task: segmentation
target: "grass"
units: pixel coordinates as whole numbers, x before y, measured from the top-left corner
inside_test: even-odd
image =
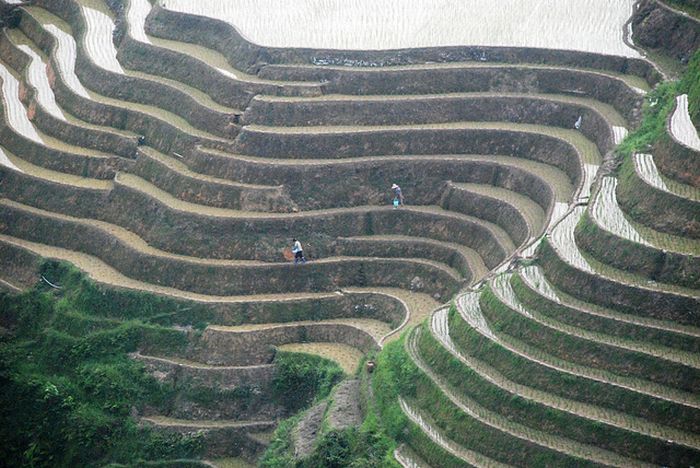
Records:
[[[666,130],[666,121],[675,104],[675,96],[677,95],[679,88],[678,82],[664,82],[656,86],[645,98],[643,108],[643,117],[640,126],[634,131],[628,134],[616,149],[617,153],[627,157],[634,153],[641,152],[649,152],[654,144],[663,134]]]
[[[700,49],[694,53],[680,80],[660,83],[646,96],[642,110],[643,114],[641,125],[633,132],[629,133],[615,150],[625,158],[636,152],[649,152],[654,143],[658,141],[666,131],[666,122],[675,105],[675,96],[688,93],[689,114],[696,127],[700,127]],[[674,3],[689,3],[679,0]]]

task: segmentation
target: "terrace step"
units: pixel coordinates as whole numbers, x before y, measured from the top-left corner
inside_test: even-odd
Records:
[[[570,320],[574,326],[610,333],[618,331],[624,336],[638,336],[649,344],[657,343],[665,349],[668,356],[673,356],[674,349],[682,349],[692,354],[700,351],[700,328],[668,321],[664,321],[630,314],[626,314],[594,304],[585,302],[556,289],[546,278],[541,268],[537,266],[530,266],[519,270],[519,276],[523,285],[535,294],[547,301],[548,304],[560,305],[567,308],[567,314],[556,314],[561,321]],[[551,310],[549,306],[543,305],[542,311]],[[516,290],[516,294],[523,301],[522,294]],[[682,355],[676,355],[678,360]],[[574,315],[579,315],[578,320]]]
[[[696,202],[700,202],[700,187],[696,187],[679,182],[669,178],[660,173],[655,163],[652,155],[635,153],[632,157],[637,175],[647,184],[682,199],[687,199]]]
[[[355,375],[357,370],[365,355],[362,351],[355,347],[343,343],[331,342],[316,342],[310,343],[298,343],[284,344],[276,347],[279,351],[297,353],[309,354],[333,361],[338,364],[345,374],[349,376]]]
[[[455,269],[472,283],[477,281],[488,273],[488,269],[480,255],[474,250],[459,244],[439,241],[431,239],[410,236],[388,235],[377,235],[373,236],[358,236],[336,239],[336,251],[338,255],[349,256],[377,256],[380,251],[382,257],[415,257],[424,258],[443,263]]]
[[[112,74],[124,76],[132,80],[117,80],[115,84],[119,87],[130,83],[147,82],[148,86],[157,85],[178,96],[170,111],[174,113],[178,113],[187,120],[190,108],[197,112],[211,119],[211,124],[215,123],[219,134],[223,134],[223,121],[243,111],[215,103],[210,96],[200,90],[171,79],[130,70],[125,70],[117,59],[117,50],[113,42],[113,33],[116,27],[110,9],[100,0],[73,0],[73,5],[77,7],[81,15],[79,20],[84,28],[82,39],[86,56],[98,67],[108,72],[105,76]],[[64,10],[60,12],[67,15],[69,10]],[[177,103],[183,104],[182,108],[178,109]],[[167,101],[160,101],[165,105]]]
[[[275,365],[267,364],[248,366],[216,366],[172,356],[164,357],[145,355],[138,352],[130,354],[130,357],[145,364],[148,371],[159,374],[159,381],[184,378],[195,384],[211,386],[222,388],[234,388],[244,385],[254,385],[260,387],[264,387],[271,384],[274,375]]]
[[[112,189],[114,185],[111,180],[99,179],[66,173],[53,170],[38,166],[18,157],[4,146],[0,146],[0,150],[10,165],[5,164],[9,169],[17,173],[22,174],[34,179],[79,188],[85,188],[106,192]]]
[[[0,247],[13,249],[46,258],[70,262],[85,273],[97,283],[121,289],[143,291],[163,296],[192,301],[198,303],[215,305],[220,304],[233,304],[255,302],[277,302],[292,303],[299,300],[329,298],[335,293],[297,293],[275,294],[261,294],[242,296],[218,296],[199,294],[142,282],[134,280],[125,276],[95,257],[78,252],[28,241],[0,234]]]
[[[36,101],[45,108],[48,113],[57,119],[85,129],[114,134],[126,138],[136,138],[136,133],[105,126],[95,125],[80,119],[67,112],[57,103],[53,88],[52,80],[47,71],[50,66],[50,60],[41,49],[18,28],[4,29],[3,34],[11,44],[29,58],[25,72],[26,80],[36,91]]]
[[[614,268],[582,254],[574,239],[574,229],[586,208],[578,207],[553,229],[543,252],[543,265],[546,273],[552,268],[565,268],[569,271],[568,275],[575,275],[579,277],[577,282],[573,276],[568,276],[566,282],[557,280],[555,282],[559,288],[583,300],[614,308],[626,313],[636,311],[640,314],[663,320],[673,320],[687,324],[693,324],[693,311],[700,310],[700,296],[696,290],[684,288],[666,283],[659,284]],[[585,277],[586,284],[581,283]]]
[[[146,71],[152,70],[154,74],[167,74],[173,67],[188,68],[196,72],[191,74],[185,73],[181,74],[178,79],[211,94],[212,98],[224,104],[233,104],[234,96],[227,97],[223,95],[227,89],[235,88],[235,94],[249,95],[248,99],[259,92],[317,94],[321,93],[320,83],[266,80],[233,68],[221,53],[192,43],[158,38],[147,34],[147,18],[153,7],[147,0],[129,0],[124,17],[128,25],[130,35],[140,47],[133,47],[141,53],[146,51],[166,65],[165,69],[157,66],[149,67],[143,61],[133,60],[125,56],[125,51],[130,45],[123,42],[120,48],[121,58],[131,62],[132,68],[139,64]],[[212,75],[212,78],[202,80],[195,74]],[[211,87],[221,87],[221,92],[217,92]]]
[[[485,381],[516,397],[520,397],[546,407],[588,420],[594,423],[601,423],[617,429],[633,432],[665,442],[669,441],[695,448],[700,447],[700,435],[677,428],[657,423],[613,409],[603,407],[593,404],[579,401],[536,388],[531,385],[515,382],[485,362],[475,357],[460,351],[450,336],[448,317],[447,309],[441,309],[431,317],[430,326],[430,332],[438,342],[455,358],[474,372]]]
[[[441,205],[443,208],[484,219],[500,226],[510,235],[516,245],[521,245],[539,234],[544,228],[546,215],[542,207],[527,197],[511,190],[484,184],[460,183],[449,182],[442,197]]]
[[[205,331],[206,334],[209,331],[214,332],[238,335],[254,332],[270,331],[275,329],[296,328],[317,324],[330,325],[339,325],[350,326],[361,330],[374,339],[377,343],[393,329],[386,323],[375,319],[361,318],[339,318],[339,319],[304,321],[298,321],[279,323],[253,324],[249,324],[233,326],[217,325],[209,325]]]
[[[499,155],[420,155],[380,156],[334,159],[282,159],[262,158],[221,152],[200,147],[186,157],[187,164],[195,170],[250,183],[283,184],[295,201],[305,209],[345,205],[358,198],[359,187],[366,203],[387,203],[387,191],[393,181],[399,180],[405,192],[411,199],[432,203],[445,180],[456,182],[488,183],[522,193],[534,200],[545,210],[553,201],[568,201],[574,189],[568,176],[560,169],[544,163],[521,158]]]
[[[542,329],[540,336],[547,336],[551,339],[541,344],[534,344],[535,347],[547,349],[546,343],[555,342],[556,336],[565,336],[576,341],[576,351],[581,350],[582,355],[574,357],[571,350],[563,350],[570,355],[562,358],[572,362],[579,362],[592,367],[599,367],[619,374],[651,380],[658,383],[680,387],[680,383],[669,383],[666,379],[685,377],[691,383],[700,376],[700,358],[697,354],[671,350],[640,341],[624,339],[606,334],[587,331],[552,319],[533,309],[525,307],[517,298],[511,284],[511,275],[504,274],[492,279],[489,284],[491,290],[500,303],[526,320]],[[649,365],[653,364],[655,359],[661,361],[657,364],[666,368],[664,372],[653,372]],[[626,370],[624,364],[630,365],[631,369]],[[508,334],[507,330],[500,333]],[[584,353],[590,351],[590,356]],[[692,388],[694,384],[687,384]]]
[[[698,188],[675,181],[664,176],[659,171],[651,154],[633,154],[630,161],[625,161],[616,194],[621,207],[626,214],[640,224],[671,235],[700,239],[700,192]]]
[[[368,277],[368,281],[391,286],[408,283],[409,279],[401,279],[400,265],[409,264],[418,269],[414,275],[422,276],[426,286],[436,287],[437,276],[447,283],[453,283],[452,289],[460,282],[459,274],[445,265],[425,260],[411,259],[386,259],[376,258],[362,259],[342,257],[334,257],[316,260],[305,267],[306,274],[288,276],[294,265],[245,260],[227,260],[209,259],[175,254],[152,247],[141,238],[121,227],[101,221],[81,219],[49,212],[4,199],[0,203],[8,220],[15,219],[4,226],[3,232],[37,241],[54,243],[58,246],[85,251],[113,264],[124,273],[142,280],[154,280],[170,286],[185,287],[193,291],[208,294],[243,294],[259,280],[253,272],[261,274],[266,270],[269,283],[265,290],[271,291],[288,288],[287,281],[297,284],[294,288],[303,290],[312,286],[316,289],[352,285],[353,278],[342,278],[342,272],[353,277],[365,267],[367,275],[379,274],[372,269],[397,268],[393,278]],[[332,276],[340,274],[341,278],[328,278],[331,282],[319,282],[314,272],[323,271]],[[163,276],[162,272],[172,268],[181,273],[176,277]],[[72,234],[67,237],[56,229],[65,229]],[[427,283],[429,274],[436,276]],[[92,240],[84,236],[89,232]]]
[[[275,427],[276,422],[270,421],[202,420],[189,420],[169,418],[164,416],[148,416],[140,418],[141,422],[160,430],[182,433],[201,433],[206,450],[204,455],[208,457],[217,456],[242,456],[247,459],[254,459],[264,450],[267,444],[254,435],[262,431],[269,431]]]
[[[676,97],[676,107],[670,119],[670,133],[676,140],[685,146],[690,148],[700,153],[700,138],[696,129],[690,117],[688,109],[688,95],[684,94]]]
[[[188,202],[229,209],[242,209],[246,211],[259,211],[289,212],[296,208],[296,205],[286,194],[283,186],[248,184],[233,181],[191,171],[184,163],[147,146],[139,147],[137,162],[131,172],[176,197]]]
[[[102,158],[108,157],[107,155],[96,151],[69,144],[50,136],[44,134],[35,127],[28,116],[27,111],[20,99],[20,82],[14,71],[9,68],[4,62],[0,61],[0,78],[2,81],[2,88],[3,106],[5,109],[5,118],[11,129],[22,137],[35,143],[41,145],[63,152],[77,155],[85,157]]]
[[[617,179],[610,177],[603,177],[599,189],[589,208],[588,216],[584,218],[584,223],[576,232],[576,239],[581,249],[609,265],[661,282],[692,288],[700,288],[700,240],[686,238],[660,232],[627,219],[617,202],[616,191]],[[607,244],[604,249],[601,243]],[[613,252],[607,251],[609,247]]]
[[[646,465],[638,460],[629,458],[588,444],[583,444],[567,438],[537,430],[513,421],[506,417],[491,411],[464,395],[459,396],[454,393],[447,383],[434,373],[423,360],[415,343],[418,332],[414,332],[409,338],[407,345],[408,354],[416,365],[453,405],[472,418],[505,434],[556,452],[568,457],[598,464],[618,466],[633,466]]]
[[[493,467],[504,468],[510,466],[497,461],[471,450],[466,449],[447,437],[439,430],[430,424],[420,411],[411,406],[407,401],[399,397],[400,408],[405,416],[414,424],[434,443],[447,452],[465,463],[465,466],[483,467]]]
[[[613,143],[610,138],[611,126],[623,128],[627,125],[624,118],[611,106],[592,99],[558,94],[488,93],[454,93],[419,95],[384,95],[380,96],[330,95],[309,98],[297,97],[256,96],[246,110],[242,120],[243,124],[255,124],[271,126],[315,126],[398,125],[436,123],[454,121],[507,121],[515,123],[540,124],[566,128],[571,128],[579,115],[587,124],[580,129],[590,139],[597,141],[602,153],[605,146]],[[597,139],[596,133],[608,135],[608,141]]]
[[[564,373],[617,387],[683,406],[700,409],[700,396],[637,378],[622,376],[606,371],[565,361],[545,353],[515,339],[495,334],[489,326],[480,309],[478,293],[466,293],[458,297],[456,302],[458,311],[465,322],[484,336],[512,353],[536,364]]]
[[[44,50],[51,58],[52,67],[64,82],[65,90],[78,105],[68,105],[61,92],[61,105],[83,119],[101,125],[105,125],[105,116],[93,112],[81,111],[80,102],[87,102],[103,106],[120,117],[113,117],[114,121],[108,124],[118,128],[124,128],[142,135],[148,127],[143,120],[144,116],[191,139],[197,139],[215,144],[220,141],[197,129],[179,116],[157,107],[134,102],[128,102],[96,93],[85,88],[76,74],[76,63],[78,56],[78,48],[70,27],[66,22],[41,7],[23,7],[24,16],[20,24],[22,31],[32,40],[37,41],[37,35],[46,35],[52,43],[49,50]],[[39,28],[39,31],[33,31],[29,28]],[[126,115],[137,118],[125,119]]]
[[[633,221],[629,221],[618,204],[616,195],[617,179],[610,177],[603,177],[597,196],[590,205],[589,212],[594,220],[601,225],[604,229],[633,242],[657,249],[690,257],[692,262],[700,253],[700,241],[663,233],[654,230]]]
[[[417,455],[407,446],[405,444],[401,444],[395,449],[394,453],[394,457],[397,462],[404,468],[431,468],[431,466],[424,461]]]
[[[343,291],[348,293],[361,294],[375,293],[396,299],[402,304],[407,313],[405,318],[400,325],[382,338],[380,343],[383,345],[400,337],[401,332],[421,323],[428,317],[438,308],[440,304],[436,298],[427,294],[403,289],[371,286],[362,288],[358,287],[343,288]]]
[[[204,257],[211,256],[202,251],[191,251],[179,242],[175,244],[163,243],[157,238],[152,237],[148,230],[144,231],[142,225],[132,223],[131,218],[124,219],[120,217],[104,216],[95,207],[86,205],[91,197],[95,197],[99,200],[108,199],[109,187],[92,185],[89,179],[82,180],[76,178],[75,185],[65,185],[64,180],[56,179],[57,185],[53,180],[39,179],[29,175],[9,170],[6,174],[9,180],[15,180],[25,187],[16,187],[17,184],[8,185],[4,195],[14,200],[21,200],[21,203],[41,207],[37,209],[58,213],[69,213],[76,212],[81,218],[98,217],[108,220],[108,226],[116,223],[120,226],[127,226],[132,230],[148,237],[148,242],[157,244],[178,255]],[[383,221],[384,214],[392,214],[391,218],[400,217],[406,215],[412,218],[414,215],[432,217],[430,207],[426,210],[414,209],[410,211],[398,210],[402,213],[392,213],[390,208],[379,210],[368,206],[370,213],[382,214],[374,219],[375,223],[390,221],[388,217]],[[282,260],[277,251],[271,253],[272,257],[264,254],[261,258],[277,263]],[[345,213],[354,218],[358,217],[354,213],[358,213],[361,220],[363,211],[336,210],[337,214]],[[51,190],[55,193],[55,197],[49,199],[38,197],[42,190]],[[288,218],[290,222],[299,219],[300,214]],[[280,223],[283,219],[278,215],[270,215]],[[251,258],[244,251],[238,258]],[[29,189],[34,186],[38,189],[39,194]],[[450,275],[457,278],[458,274],[451,270]],[[226,256],[230,256],[230,249],[226,249]],[[374,228],[378,228],[382,225],[376,224]],[[108,204],[105,208],[112,209]],[[431,262],[422,262],[426,265]],[[441,271],[446,268],[441,266]],[[79,201],[76,205],[76,197]],[[421,233],[416,232],[420,237]]]
[[[395,88],[403,94],[425,94],[440,89],[444,92],[465,89],[465,85],[479,80],[441,79],[419,79],[425,77],[446,77],[455,72],[467,72],[493,69],[502,70],[544,71],[550,72],[550,76],[544,75],[543,83],[551,83],[558,85],[557,78],[561,79],[561,75],[555,75],[554,72],[570,72],[575,71],[593,76],[611,78],[619,81],[626,87],[640,94],[650,91],[650,85],[642,78],[635,75],[617,73],[609,70],[589,69],[573,66],[563,66],[540,64],[516,63],[502,63],[472,61],[462,62],[429,63],[375,67],[353,67],[330,65],[319,66],[311,65],[274,64],[265,66],[258,75],[265,78],[312,79],[328,81],[326,88],[330,91],[338,89],[344,92],[355,89],[358,94],[382,94],[387,82],[393,85],[400,83]]]
[[[576,131],[541,125],[495,122],[454,121],[445,123],[430,124],[366,126],[311,126],[289,127],[254,125],[245,125],[236,140],[234,150],[243,154],[281,158],[304,158],[311,155],[323,154],[325,150],[310,147],[303,150],[309,154],[296,154],[295,150],[298,146],[289,144],[303,137],[308,144],[326,144],[333,148],[339,148],[335,141],[344,141],[345,146],[329,155],[335,158],[369,156],[395,153],[400,154],[435,153],[422,148],[418,151],[400,139],[397,144],[392,144],[387,147],[381,146],[377,138],[391,138],[395,140],[402,134],[420,135],[425,134],[438,136],[442,134],[448,135],[457,131],[468,133],[497,135],[501,132],[510,132],[516,135],[538,135],[569,145],[577,150],[579,158],[583,163],[600,164],[601,160],[600,153],[594,144]],[[491,142],[490,154],[502,154],[499,147]],[[454,153],[453,148],[445,148],[441,145],[434,148],[447,150],[442,152],[448,154]],[[537,155],[532,155],[529,159],[537,159]],[[352,141],[342,140],[352,137]],[[552,164],[551,160],[544,161]],[[509,146],[512,150],[513,142]]]
[[[453,212],[447,211],[435,206],[410,206],[397,210],[387,207],[366,206],[358,207],[318,210],[307,212],[287,214],[280,214],[229,210],[194,204],[180,200],[137,177],[130,174],[120,173],[115,180],[115,184],[130,189],[146,199],[175,212],[179,216],[193,216],[199,219],[203,217],[209,217],[223,221],[228,220],[249,220],[259,219],[279,222],[297,220],[304,220],[322,216],[336,216],[366,213],[377,213],[377,215],[386,216],[390,214],[395,218],[403,216],[411,216],[416,221],[422,218],[438,218],[472,227],[476,231],[482,232],[489,244],[483,245],[484,249],[490,249],[490,258],[487,258],[485,251],[481,253],[487,262],[487,266],[492,266],[497,257],[504,257],[515,249],[513,242],[503,229],[491,223],[472,217]],[[374,231],[380,234],[389,232],[380,232],[378,224]],[[436,234],[435,240],[442,240]],[[418,235],[418,226],[414,226]],[[478,248],[476,243],[471,247]]]
[[[221,428],[237,428],[258,431],[272,428],[275,423],[272,421],[247,421],[225,420],[203,420],[197,421],[171,418],[164,416],[145,416],[140,419],[155,426],[160,427],[176,428],[184,431],[191,430],[195,431],[200,429]]]

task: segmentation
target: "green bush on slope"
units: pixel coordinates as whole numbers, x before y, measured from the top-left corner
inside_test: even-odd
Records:
[[[679,86],[679,90],[680,94],[688,94],[688,99],[689,113],[696,128],[700,128],[700,49],[694,53],[689,63],[688,67],[680,81]]]
[[[64,299],[61,292],[47,292],[38,287],[18,296],[0,295],[0,306],[4,323],[18,323],[12,335],[5,335],[0,343],[0,432],[3,442],[0,457],[10,466],[95,466],[110,461],[125,462],[141,458],[176,457],[192,457],[201,449],[198,439],[176,435],[164,436],[136,425],[128,416],[131,411],[147,405],[157,407],[169,399],[169,390],[147,375],[140,364],[129,359],[126,353],[135,349],[144,324],[136,322],[120,325],[115,333],[111,330],[97,334],[74,337],[51,328],[52,317],[56,314],[58,302]],[[151,339],[159,331],[152,326]]]

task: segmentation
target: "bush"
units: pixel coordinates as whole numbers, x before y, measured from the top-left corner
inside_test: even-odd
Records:
[[[199,438],[179,435],[164,435],[147,428],[139,428],[129,416],[133,409],[140,410],[147,406],[157,410],[168,407],[173,396],[171,391],[146,374],[142,365],[130,359],[127,354],[143,345],[177,351],[186,346],[186,336],[181,332],[134,319],[126,322],[115,320],[97,322],[88,316],[102,316],[102,310],[86,309],[85,297],[93,297],[97,286],[72,267],[54,262],[47,262],[42,270],[62,289],[51,289],[43,283],[20,295],[0,295],[3,325],[11,329],[0,344],[0,436],[3,441],[0,458],[7,466],[98,466],[113,462],[129,463],[145,459],[195,456],[202,452]]]
[[[342,379],[343,371],[335,362],[316,356],[302,353],[284,352],[278,352],[274,361],[276,369],[275,377],[273,381],[273,390],[275,398],[285,407],[292,412],[296,412],[309,406],[314,400],[325,398],[336,383]]]
[[[681,80],[679,86],[680,94],[688,94],[688,99],[689,113],[696,128],[700,128],[700,50],[696,50],[689,63],[688,67]],[[695,7],[699,9],[700,7]]]

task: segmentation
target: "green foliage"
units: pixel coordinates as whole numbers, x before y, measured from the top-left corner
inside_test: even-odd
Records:
[[[636,152],[641,152],[648,151],[653,143],[657,141],[666,130],[666,122],[669,115],[674,106],[675,97],[678,93],[678,82],[664,82],[655,87],[645,98],[643,109],[643,119],[640,127],[625,138],[618,147],[617,151],[623,155],[628,156]]]
[[[700,49],[693,55],[680,81],[659,83],[646,97],[643,108],[643,119],[639,128],[627,136],[617,149],[620,154],[628,156],[636,152],[648,151],[655,142],[659,140],[666,131],[666,123],[670,113],[674,109],[676,96],[682,94],[688,94],[689,113],[696,127],[700,126]]]
[[[697,50],[692,57],[686,70],[679,84],[679,90],[680,94],[684,93],[688,94],[688,99],[689,113],[693,122],[696,127],[700,127],[700,50]],[[697,11],[700,12],[700,7]]]
[[[301,418],[302,414],[298,414],[281,422],[278,426],[270,443],[259,462],[259,466],[265,468],[286,468],[294,465],[292,434],[294,428]]]
[[[301,418],[301,414],[288,419],[280,424],[270,445],[258,465],[264,468],[285,468],[289,467],[304,468],[393,468],[397,466],[393,458],[393,450],[395,446],[392,440],[388,438],[378,422],[378,418],[374,412],[370,412],[360,428],[350,428],[343,430],[330,430],[320,435],[314,451],[307,457],[300,460],[293,457],[292,434],[294,428]]]
[[[171,391],[146,374],[141,364],[130,359],[127,353],[143,347],[175,351],[182,349],[187,342],[183,333],[133,318],[127,321],[101,319],[105,310],[93,309],[99,301],[85,301],[98,291],[97,286],[72,267],[48,261],[42,270],[51,281],[61,285],[61,289],[51,289],[43,283],[20,295],[0,294],[1,322],[13,331],[0,342],[0,435],[3,441],[0,457],[7,466],[100,466],[111,462],[132,463],[136,460],[167,458],[192,458],[202,451],[200,438],[178,435],[164,435],[147,428],[138,427],[129,415],[135,409],[167,407],[173,396]]]
[[[395,446],[394,437],[390,437],[386,429],[387,415],[393,410],[392,424],[396,434],[403,430],[405,421],[398,405],[398,382],[393,378],[399,374],[403,376],[402,384],[409,379],[403,372],[400,364],[405,357],[401,343],[397,342],[389,345],[377,356],[378,370],[373,374],[372,383],[374,398],[369,400],[366,416],[360,428],[349,428],[345,430],[326,430],[319,435],[314,452],[304,459],[298,460],[294,457],[291,435],[294,428],[301,418],[301,413],[280,423],[270,445],[258,465],[265,468],[283,468],[350,467],[363,468],[368,467],[397,468],[398,464],[393,457]],[[363,385],[367,384],[369,379],[368,374],[363,374]],[[291,359],[293,353],[286,353],[285,359]],[[390,367],[398,364],[399,371]],[[329,393],[323,390],[318,394],[325,395]],[[391,406],[390,410],[380,406]]]
[[[98,317],[122,320],[140,320],[165,325],[178,324],[189,324],[200,329],[204,328],[210,313],[206,307],[200,305],[139,291],[134,291],[110,288],[95,283],[81,273],[77,268],[66,262],[48,261],[42,265],[41,274],[54,284],[59,284],[62,288],[58,293],[63,298],[59,302],[59,310],[69,309],[90,317]]]
[[[416,370],[409,358],[404,348],[405,335],[401,339],[387,345],[379,355],[377,359],[377,368],[374,374],[373,383],[375,401],[382,419],[383,426],[390,437],[399,440],[407,420],[399,406],[398,399],[400,392],[404,394],[413,394],[415,390],[415,380]]]
[[[700,2],[697,0],[663,0],[668,4],[673,7],[681,10],[695,17],[696,18],[700,19]]]
[[[273,382],[273,389],[274,397],[284,406],[294,412],[298,411],[307,407],[316,399],[323,399],[329,394],[334,385],[342,379],[343,371],[335,362],[316,356],[302,353],[278,352],[275,358],[276,373]]]

